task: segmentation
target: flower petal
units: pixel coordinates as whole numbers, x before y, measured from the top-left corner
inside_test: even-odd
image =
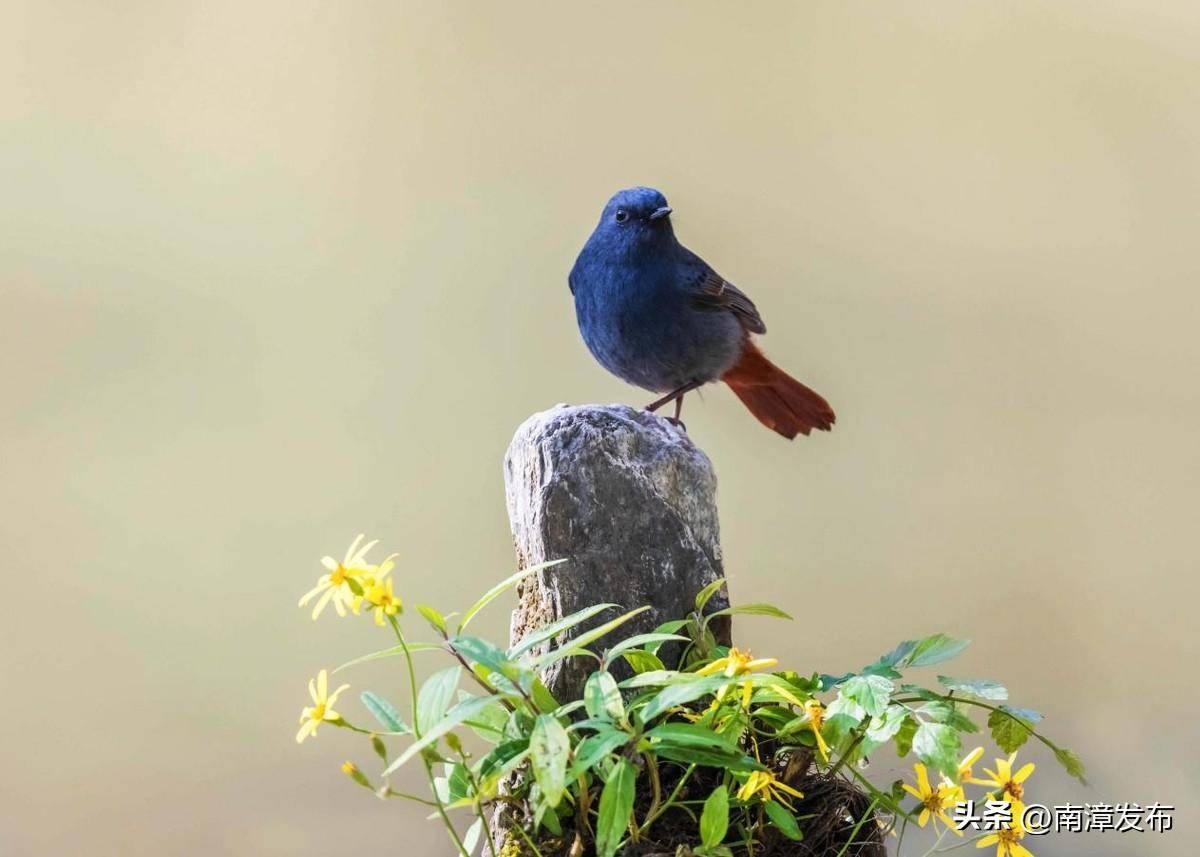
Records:
[[[1021,783],[1031,775],[1035,768],[1034,763],[1027,763],[1012,777],[1012,781],[1016,783]]]
[[[324,594],[317,602],[311,614],[314,621],[317,619],[334,594],[334,589],[330,588],[331,589],[326,589]]]
[[[928,795],[932,792],[925,767],[922,763],[917,763],[913,765],[917,778],[919,788],[922,794]]]
[[[346,552],[344,564],[348,564],[351,559],[356,555],[358,547],[361,542],[365,537],[365,534],[361,533],[356,536],[350,547]]]

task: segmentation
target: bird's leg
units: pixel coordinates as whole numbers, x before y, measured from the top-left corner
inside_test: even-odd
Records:
[[[675,401],[675,409],[674,416],[667,419],[673,424],[677,426],[685,432],[686,432],[686,427],[681,418],[682,405],[685,394],[680,394]]]
[[[674,390],[646,406],[644,409],[654,413],[657,409],[670,402],[680,398],[685,394],[701,386],[703,382],[693,381]]]
[[[669,402],[674,401],[676,405],[674,417],[667,418],[669,422],[683,427],[683,423],[679,419],[682,407],[682,401],[685,394],[702,386],[703,382],[693,381],[674,390],[657,400],[646,406],[645,410],[653,412]]]

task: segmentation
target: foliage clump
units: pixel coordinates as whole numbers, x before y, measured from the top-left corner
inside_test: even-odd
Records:
[[[778,661],[719,645],[709,627],[718,616],[740,614],[792,618],[774,605],[751,604],[705,613],[722,580],[697,593],[692,614],[620,640],[615,632],[646,607],[611,616],[619,605],[597,604],[546,626],[505,649],[468,632],[472,620],[492,600],[534,573],[570,573],[548,563],[520,571],[491,589],[456,620],[424,604],[414,608],[434,632],[435,642],[410,641],[401,626],[402,604],[390,578],[394,557],[372,565],[360,535],[341,562],[325,557],[326,573],[301,603],[317,598],[314,620],[329,603],[339,615],[368,613],[395,635],[396,644],[340,666],[334,674],[366,661],[401,657],[408,680],[408,720],[385,696],[366,690],[360,700],[378,726],[358,726],[331,707],[346,685],[329,694],[325,670],[309,686],[312,704],[302,711],[299,742],[325,723],[366,735],[383,768],[377,783],[352,762],[342,766],[349,779],[383,798],[401,798],[427,805],[463,856],[475,853],[483,840],[492,855],[672,855],[702,857],[785,854],[883,854],[882,834],[898,830],[900,844],[909,823],[962,835],[951,816],[965,802],[967,785],[982,786],[989,807],[1007,808],[1011,822],[976,839],[980,847],[996,844],[998,857],[1024,857],[1023,791],[1032,763],[1013,771],[1016,751],[1032,736],[1048,747],[1071,774],[1083,779],[1080,760],[1036,731],[1041,714],[1007,706],[1008,691],[995,681],[938,676],[934,689],[905,681],[905,671],[939,665],[960,653],[968,643],[940,634],[906,641],[859,671],[835,675],[778,669]],[[557,700],[538,675],[565,658],[587,658],[595,663],[578,699]],[[914,782],[877,786],[861,771],[870,755],[889,745],[900,757],[914,755]],[[985,712],[992,739],[1008,756],[979,778],[974,770],[984,748],[962,754],[963,737],[980,731],[971,715]],[[417,796],[392,789],[388,777],[410,761],[424,766],[429,793]],[[413,655],[438,650],[454,662],[416,686]],[[659,657],[667,643],[682,646],[680,662],[667,664]],[[495,812],[503,815],[504,842],[496,842],[489,820]],[[469,816],[464,833],[452,819],[458,812]]]

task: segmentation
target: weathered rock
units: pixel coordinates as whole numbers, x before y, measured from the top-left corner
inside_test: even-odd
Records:
[[[649,631],[666,620],[682,618],[694,609],[694,596],[700,589],[723,575],[713,467],[705,454],[694,445],[683,430],[650,413],[621,405],[559,406],[528,418],[517,430],[504,460],[508,511],[520,567],[563,558],[568,562],[528,578],[518,591],[520,602],[512,617],[510,635],[513,643],[533,630],[598,602],[614,602],[627,610],[647,604],[652,608],[620,629],[619,637]],[[575,699],[592,665],[581,658],[559,662],[542,678],[559,699]],[[569,633],[572,637],[617,615],[615,608]],[[713,622],[718,641],[729,645],[729,621]],[[714,596],[709,611],[729,606],[725,591]]]

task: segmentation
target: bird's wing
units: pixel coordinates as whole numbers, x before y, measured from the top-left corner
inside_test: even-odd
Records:
[[[761,334],[766,332],[766,327],[755,305],[746,294],[709,268],[700,281],[694,297],[699,308],[711,310],[723,310],[732,312],[746,331]]]

